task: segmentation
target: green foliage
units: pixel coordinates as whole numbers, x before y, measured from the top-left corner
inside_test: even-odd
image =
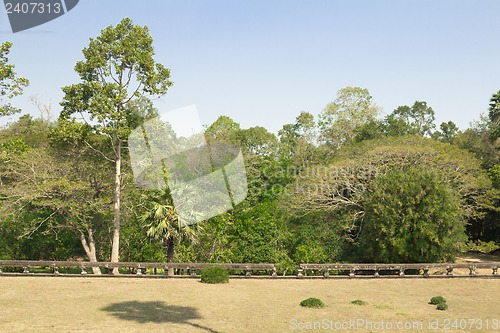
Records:
[[[229,281],[229,270],[228,272],[225,268],[218,266],[212,266],[204,268],[200,271],[201,279],[202,284],[203,283],[214,284],[219,284],[228,283]]]
[[[434,305],[436,305],[442,303],[446,303],[446,299],[442,296],[435,296],[431,298],[429,304]]]
[[[500,242],[500,155],[491,135],[499,122],[495,110],[461,133],[452,121],[441,124],[440,130],[433,133],[433,111],[423,102],[399,108],[383,119],[377,118],[378,110],[366,89],[348,87],[340,90],[337,99],[326,107],[318,121],[311,113],[301,112],[294,122],[283,126],[276,136],[260,126],[244,129],[230,117],[222,116],[206,129],[205,136],[210,145],[226,142],[240,147],[243,153],[249,189],[248,198],[232,210],[192,227],[184,228],[178,219],[169,191],[144,191],[133,187],[128,152],[122,145],[130,130],[159,114],[147,97],[162,95],[171,84],[168,71],[153,61],[152,40],[146,27],[135,26],[127,18],[116,26],[107,28],[84,49],[84,59],[75,66],[81,79],[78,84],[65,87],[62,117],[54,124],[25,115],[0,131],[0,257],[13,259],[81,257],[85,255],[83,244],[94,243],[96,258],[109,261],[111,246],[113,189],[122,188],[120,260],[141,261],[227,262],[275,263],[279,272],[293,273],[298,263],[313,262],[322,263],[364,260],[375,260],[366,253],[373,250],[379,261],[449,260],[464,238],[461,217],[467,221],[468,249],[480,251],[494,250]],[[120,187],[113,184],[115,163],[120,159],[121,165]],[[166,164],[185,169],[186,165],[169,159]],[[88,123],[77,122],[72,116],[81,113]],[[169,130],[168,126],[159,123],[157,130]],[[193,203],[186,202],[193,213],[197,214]],[[196,168],[192,168],[192,178],[198,177]],[[120,75],[132,79],[120,82]],[[164,181],[163,175],[152,181]],[[141,84],[138,95],[135,84]],[[422,138],[431,135],[434,140]]]
[[[147,27],[133,25],[132,20],[125,18],[118,25],[105,28],[97,38],[91,38],[88,47],[84,48],[83,53],[86,60],[77,62],[75,69],[79,75],[82,83],[64,87],[65,98],[61,104],[63,108],[61,118],[68,119],[73,113],[87,112],[92,120],[96,121],[93,126],[95,131],[112,135],[113,137],[126,138],[130,130],[129,125],[133,125],[130,119],[133,108],[127,111],[126,104],[143,95],[163,95],[172,84],[169,80],[170,73],[168,69],[153,60],[154,50],[152,44],[153,40]]]
[[[334,102],[329,103],[320,115],[319,125],[323,141],[333,148],[338,149],[346,143],[352,142],[355,139],[357,130],[371,121],[375,120],[377,116],[380,112],[380,108],[373,103],[372,98],[368,90],[358,87],[346,87],[338,91],[337,98]]]
[[[241,131],[240,124],[235,122],[233,119],[227,116],[221,116],[205,130],[205,135],[208,143],[213,142],[227,142],[238,143],[238,138],[239,132]]]
[[[261,263],[265,263],[269,262],[276,263],[284,262],[288,259],[285,247],[285,242],[288,236],[287,226],[276,210],[275,202],[266,201],[257,205],[249,207],[243,204],[234,212],[234,223],[230,230],[229,243],[228,245],[231,250],[232,256],[232,260],[236,262]]]
[[[444,311],[448,310],[448,304],[443,302],[438,304],[437,305],[436,309],[442,311]]]
[[[9,99],[22,94],[23,88],[29,85],[29,81],[22,77],[18,77],[14,70],[15,66],[9,63],[8,55],[12,46],[12,42],[2,42],[0,45],[0,116],[8,116],[20,112],[20,109],[14,107],[1,98],[5,97]]]
[[[25,141],[21,139],[16,139],[18,140],[13,140],[0,144],[0,154],[11,155],[19,155],[23,153],[29,151],[30,147]]]
[[[417,134],[423,136],[432,134],[432,130],[435,126],[434,122],[435,118],[435,114],[432,108],[428,106],[425,101],[417,101],[411,106],[400,106],[394,110],[392,114],[395,118],[390,120],[402,120],[410,130],[410,133],[403,133],[406,134]]]
[[[491,139],[494,141],[500,137],[500,90],[495,93],[492,96],[490,100],[489,109],[489,114],[488,114],[492,129],[491,130]]]
[[[327,219],[338,221],[340,215],[344,223],[344,229],[351,235],[355,237],[357,233],[357,225],[365,211],[364,202],[371,189],[373,181],[377,176],[385,174],[388,170],[395,169],[403,170],[407,168],[420,167],[434,173],[445,182],[460,196],[463,215],[470,220],[482,218],[482,210],[490,205],[491,199],[486,191],[491,187],[491,182],[481,168],[479,161],[466,151],[453,146],[417,136],[406,137],[390,137],[374,140],[365,141],[341,150],[331,164],[327,166],[312,166],[304,171],[297,179],[295,183],[288,187],[287,195],[282,197],[283,203],[293,213],[299,216],[315,214],[319,214]]]
[[[488,173],[492,181],[495,188],[500,189],[500,164],[496,164],[488,170]]]
[[[361,300],[355,300],[350,303],[354,305],[365,306],[369,304],[365,301]]]
[[[434,174],[428,172],[418,168],[400,169],[389,170],[386,174],[376,177],[371,187],[371,191],[366,197],[364,205],[365,209],[360,244],[360,256],[362,260],[372,262],[432,262],[453,261],[455,255],[459,252],[461,244],[465,242],[465,232],[459,198],[451,189]]]
[[[440,127],[440,131],[438,131],[434,132],[431,136],[435,139],[444,142],[449,143],[453,143],[456,137],[460,132],[460,131],[457,125],[452,121],[447,121],[449,122],[445,122],[441,123]]]
[[[344,231],[342,222],[340,216],[338,220],[333,220],[329,217],[322,217],[321,214],[312,214],[309,216],[304,216],[297,218],[292,218],[288,223],[288,227],[293,236],[290,240],[289,250],[291,254],[291,258],[298,263],[324,263],[337,262],[341,260],[341,256],[345,242],[343,238]]]
[[[325,304],[320,299],[316,298],[309,298],[300,302],[300,304],[302,307],[313,308],[324,308],[325,306]]]
[[[479,252],[487,254],[491,252],[493,252],[499,249],[500,249],[500,245],[494,241],[488,241],[490,242],[479,240],[475,241],[468,241],[466,245],[467,250],[470,251]]]

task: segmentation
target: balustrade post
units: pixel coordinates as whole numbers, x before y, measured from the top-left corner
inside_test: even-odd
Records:
[[[29,273],[29,268],[30,267],[27,266],[23,267],[23,274],[29,274],[30,272]]]
[[[325,269],[324,274],[324,278],[329,278],[329,269]]]
[[[498,267],[492,267],[492,272],[493,270],[492,275],[498,275]],[[1,273],[1,268],[0,271]]]
[[[79,267],[81,268],[81,275],[87,275],[88,274],[86,270],[86,267],[84,266]]]
[[[277,272],[276,267],[273,267],[272,273],[272,277],[277,277]]]
[[[54,272],[52,273],[55,275],[59,275],[60,274],[59,271],[59,267],[55,266],[53,268]]]
[[[476,274],[476,268],[478,268],[474,265],[470,266],[469,267],[470,272],[469,275],[471,276],[475,276]]]
[[[355,269],[351,268],[349,273],[349,277],[355,277]]]
[[[450,266],[449,265],[446,269],[447,271],[446,275],[449,276],[453,276],[454,274],[454,268]]]
[[[429,277],[429,267],[424,267],[423,270],[423,276],[425,277]]]
[[[298,273],[297,277],[299,278],[303,278],[304,274],[303,276],[303,272],[304,272],[302,268],[300,268],[298,269]]]
[[[404,277],[405,275],[405,269],[404,268],[400,268],[399,271],[399,275],[400,277]]]

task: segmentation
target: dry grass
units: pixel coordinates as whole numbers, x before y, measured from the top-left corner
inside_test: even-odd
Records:
[[[410,279],[384,280],[380,279],[332,280],[231,280],[229,284],[219,285],[207,285],[191,279],[117,279],[18,277],[0,277],[0,332],[298,332],[292,321],[309,322],[328,320],[335,322],[367,319],[375,322],[423,322],[423,331],[438,332],[427,328],[428,322],[438,319],[442,325],[446,319],[470,319],[487,320],[500,319],[500,298],[498,294],[500,279]],[[309,309],[301,307],[299,302],[309,297],[318,297],[328,305],[323,309]],[[438,311],[427,302],[434,295],[442,295],[448,300],[449,311]],[[383,332],[387,329],[358,329],[358,332]],[[364,307],[350,303],[357,299],[369,302]],[[455,332],[480,330],[459,330]]]

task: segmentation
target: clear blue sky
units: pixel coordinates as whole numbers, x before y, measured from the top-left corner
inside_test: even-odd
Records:
[[[302,109],[317,115],[330,101],[335,100],[337,89],[348,86],[358,86],[369,89],[375,101],[387,114],[400,105],[411,105],[416,100],[425,100],[435,110],[438,122],[453,120],[463,129],[487,110],[490,96],[500,88],[500,0],[405,1],[265,0],[242,1],[226,0],[80,0],[78,6],[62,17],[28,31],[12,34],[5,11],[0,8],[0,41],[9,40],[14,44],[10,57],[18,73],[32,82],[23,95],[12,102],[26,111],[38,116],[36,109],[26,99],[35,94],[43,101],[51,100],[56,116],[60,108],[61,86],[79,82],[73,68],[75,63],[83,58],[81,50],[88,45],[88,38],[97,36],[104,27],[117,24],[123,17],[131,17],[136,24],[149,26],[154,42],[157,60],[170,68],[173,86],[157,105],[163,112],[196,103],[203,124],[211,123],[220,115],[228,115],[245,127],[261,125],[275,132],[284,124],[292,122]]]

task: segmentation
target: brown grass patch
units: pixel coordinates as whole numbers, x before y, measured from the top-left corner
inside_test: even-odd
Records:
[[[437,332],[426,328],[429,321],[450,319],[479,319],[485,321],[500,318],[499,279],[422,279],[284,280],[231,280],[227,285],[207,285],[191,279],[149,279],[0,277],[0,332],[236,332],[293,332],[293,320],[300,323],[328,320],[339,322],[368,319],[374,322],[423,322],[423,331]],[[299,302],[309,297],[319,297],[328,307],[321,309],[309,309],[301,307]],[[449,305],[449,311],[436,311],[434,306],[428,304],[430,297],[443,294]],[[357,299],[368,302],[367,306],[355,306],[350,302]],[[371,329],[360,329],[361,333]]]

